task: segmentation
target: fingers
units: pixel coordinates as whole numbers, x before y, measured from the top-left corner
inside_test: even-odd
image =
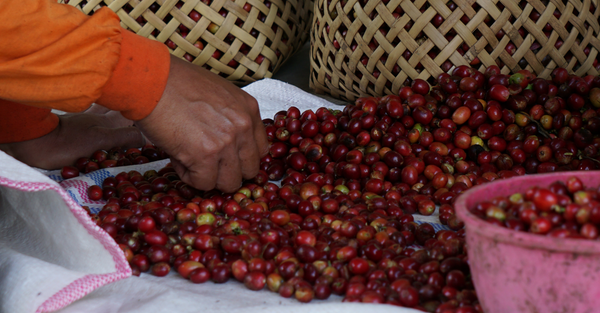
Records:
[[[189,174],[186,167],[182,165],[182,163],[173,157],[170,158],[171,164],[175,171],[183,182],[193,186],[189,178]]]
[[[238,155],[241,163],[242,175],[244,179],[250,179],[254,177],[258,174],[261,157],[268,152],[268,141],[262,121],[257,125],[253,125],[253,133],[243,138],[238,139],[238,146],[240,147]]]
[[[253,139],[251,135],[251,140],[246,140],[242,139],[238,141],[241,148],[237,154],[241,165],[241,176],[246,179],[250,179],[257,175],[259,168],[260,157],[258,148],[257,144]]]
[[[192,172],[184,165],[178,160],[171,156],[171,163],[175,171],[183,182],[191,186],[200,190],[209,190],[214,188],[214,183],[212,184],[207,180],[203,180],[198,177],[198,173]]]
[[[257,101],[253,97],[249,96],[248,106],[250,111],[251,116],[253,125],[254,140],[255,140],[258,151],[259,158],[265,155],[268,151],[268,141],[263,123],[260,114],[259,106]]]
[[[269,146],[265,128],[262,122],[262,121],[257,125],[255,127],[254,134],[257,147],[259,155],[259,158],[261,158],[268,153],[268,150]]]
[[[225,192],[233,192],[240,188],[241,182],[241,168],[240,161],[237,154],[234,154],[233,147],[225,151],[223,159],[206,162],[202,165],[191,167],[186,166],[180,161],[172,157],[171,160],[172,165],[182,181],[200,190],[207,190],[218,189]]]
[[[227,192],[236,190],[240,186],[242,178],[251,178],[257,174],[261,156],[268,151],[268,142],[256,100],[230,82],[204,69],[174,58],[171,63],[171,67],[167,85],[160,101],[150,115],[135,123],[156,145],[161,147],[174,158],[173,165],[183,181],[199,189],[206,190],[217,188]],[[194,87],[205,86],[200,89]]]
[[[217,181],[216,188],[225,192],[232,192],[236,191],[240,187],[242,180],[242,165],[240,162],[240,156],[237,152],[237,148],[233,145],[230,145],[224,149],[222,153],[222,157],[220,160],[218,165],[219,169]]]
[[[202,162],[196,159],[194,165],[190,165],[181,161],[175,157],[171,157],[171,162],[176,172],[180,177],[182,181],[200,190],[213,190],[217,185],[217,178],[219,174],[218,159],[208,156],[206,158],[202,158]]]

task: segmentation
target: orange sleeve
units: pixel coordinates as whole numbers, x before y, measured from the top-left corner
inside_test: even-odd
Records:
[[[52,114],[50,109],[41,108],[30,106],[20,104],[0,99],[0,143],[11,143],[24,141],[38,138],[47,134],[54,130],[58,124],[58,117],[54,114]]]
[[[121,111],[125,117],[136,120],[142,119],[152,111],[164,91],[169,69],[169,52],[163,44],[133,34],[120,27],[118,16],[108,8],[104,8],[89,17],[70,5],[56,4],[56,0],[1,0],[0,5],[0,89],[0,99],[45,109],[57,109],[69,112],[81,112],[95,101],[111,109]]]
[[[170,55],[166,46],[158,41],[154,41],[125,30],[122,32],[121,53],[111,77],[102,89],[102,96],[95,102],[114,110],[121,111],[122,115],[131,120],[139,120],[150,114],[162,96],[168,78],[170,63]]]

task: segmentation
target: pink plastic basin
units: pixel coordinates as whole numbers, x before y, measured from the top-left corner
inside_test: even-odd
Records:
[[[465,223],[469,260],[473,281],[480,301],[486,313],[515,313],[520,312],[553,313],[567,313],[600,312],[600,241],[569,239],[560,239],[511,230],[491,225],[470,213],[467,209],[493,197],[510,195],[516,192],[523,192],[529,187],[535,185],[545,187],[558,180],[564,181],[569,177],[575,175],[580,178],[587,188],[600,186],[600,170],[588,172],[566,172],[523,176],[494,182],[472,188],[458,198],[455,205],[457,215]]]

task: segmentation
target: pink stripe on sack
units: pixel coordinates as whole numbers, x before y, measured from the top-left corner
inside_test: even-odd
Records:
[[[95,289],[115,281],[131,276],[131,269],[122,251],[114,240],[101,228],[94,223],[89,217],[86,211],[73,200],[63,189],[58,186],[47,183],[36,182],[36,183],[17,182],[0,176],[0,186],[3,186],[18,190],[32,192],[36,191],[53,190],[59,194],[68,206],[71,212],[82,226],[97,240],[102,244],[112,257],[116,267],[116,272],[104,274],[90,274],[74,281],[46,300],[36,311],[36,313],[51,312],[60,309],[81,298]]]
[[[80,180],[66,180],[59,183],[59,185],[64,189],[72,188],[76,189],[81,199],[84,203],[101,204],[105,204],[105,201],[98,201],[90,200],[89,197],[88,193],[88,189],[90,186],[88,183]]]

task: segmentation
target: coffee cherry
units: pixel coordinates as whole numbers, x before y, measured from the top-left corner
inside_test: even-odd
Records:
[[[63,179],[68,179],[73,178],[79,176],[79,171],[76,167],[72,166],[64,166],[61,171],[61,175]]]

